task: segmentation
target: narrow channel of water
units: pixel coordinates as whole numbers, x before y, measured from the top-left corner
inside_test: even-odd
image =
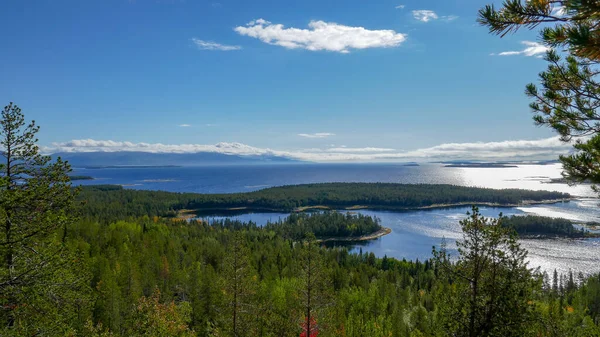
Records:
[[[422,260],[430,258],[433,245],[438,247],[444,237],[450,253],[456,255],[456,240],[462,237],[459,221],[465,218],[469,207],[399,212],[360,210],[356,212],[380,218],[382,226],[392,228],[392,233],[375,240],[349,245],[352,251],[372,252],[381,257],[385,256],[410,260]],[[591,273],[600,272],[600,239],[544,239],[536,240],[521,240],[521,245],[529,251],[529,259],[531,267],[538,267],[551,273],[555,268],[559,272],[566,273],[571,269],[575,272]],[[545,216],[560,217],[583,222],[600,220],[600,212],[597,199],[582,199],[569,202],[546,205],[537,205],[522,207],[497,208],[493,207],[481,207],[479,212],[488,217],[497,217],[501,212],[506,216],[532,214]],[[251,213],[239,215],[219,217],[204,217],[208,221],[227,218],[231,218],[246,222],[251,221],[263,226],[269,221],[274,222],[287,217],[288,213]]]

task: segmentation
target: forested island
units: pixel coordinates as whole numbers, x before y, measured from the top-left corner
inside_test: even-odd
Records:
[[[343,239],[350,241],[367,238],[372,239],[389,233],[389,229],[382,228],[378,220],[358,214],[344,213],[344,208],[353,210],[367,208],[403,211],[409,209],[460,206],[471,204],[513,206],[525,203],[548,202],[568,199],[569,195],[556,192],[517,190],[500,190],[441,185],[417,185],[353,183],[333,183],[276,187],[254,192],[230,194],[209,194],[177,193],[158,191],[130,190],[117,185],[83,186],[81,197],[85,214],[108,222],[126,217],[157,216],[171,218],[192,219],[198,214],[241,214],[253,211],[287,211],[291,215],[276,223],[268,223],[266,227],[289,239],[302,240],[309,231],[319,239]],[[502,224],[513,229],[523,238],[538,238],[559,237],[578,238],[596,236],[576,228],[570,220],[528,215],[522,216],[502,217]]]
[[[82,175],[70,175],[69,178],[71,181],[84,180],[94,180],[94,178],[90,176]]]
[[[179,210],[190,210],[201,214],[259,211],[283,212],[304,211],[312,208],[323,209],[355,209],[366,208],[384,210],[405,210],[472,205],[508,206],[569,200],[570,195],[566,193],[543,191],[532,191],[516,189],[495,189],[442,185],[377,183],[325,183],[275,187],[247,193],[219,194],[176,193],[169,192],[133,190],[114,185],[84,186],[80,198],[85,201],[86,213],[102,216],[118,213],[122,216],[176,216]],[[132,199],[137,201],[136,205],[131,204]]]
[[[574,222],[567,219],[530,215],[524,216],[516,216],[514,215],[510,217],[503,216],[500,223],[504,226],[513,229],[522,238],[552,238],[557,237],[574,238],[597,237],[599,236],[583,229],[579,229],[573,226]]]
[[[307,237],[307,233],[312,233],[317,239],[324,240],[359,240],[362,238],[373,238],[372,235],[377,232],[388,233],[389,229],[385,230],[380,224],[379,219],[359,214],[344,213],[331,211],[326,212],[310,213],[293,213],[284,219],[277,222],[269,222],[264,226],[266,230],[272,230],[282,237],[294,240],[305,240]]]

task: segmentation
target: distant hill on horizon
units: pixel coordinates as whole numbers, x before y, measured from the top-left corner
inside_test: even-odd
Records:
[[[60,157],[64,160],[69,162],[73,167],[90,167],[113,166],[166,166],[170,165],[179,166],[210,165],[224,165],[274,163],[296,163],[300,161],[284,157],[268,155],[238,155],[206,152],[194,153],[160,153],[138,152],[120,151],[118,152],[62,152],[51,154],[52,158]]]

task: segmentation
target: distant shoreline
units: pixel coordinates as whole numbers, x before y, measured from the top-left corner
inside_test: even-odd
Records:
[[[322,243],[329,242],[352,242],[369,241],[374,240],[389,234],[392,232],[391,228],[384,227],[382,226],[379,230],[373,233],[360,236],[356,237],[332,237],[323,239],[319,239],[316,241]]]
[[[71,181],[86,180],[94,180],[96,179],[90,176],[80,175],[72,175],[68,177]]]
[[[448,164],[443,167],[452,168],[518,168],[518,166],[516,165],[511,164],[491,163],[472,163],[468,164]]]
[[[308,211],[345,211],[368,210],[399,212],[440,209],[451,208],[456,208],[472,206],[494,207],[503,208],[528,206],[535,205],[552,204],[571,201],[577,198],[568,198],[537,201],[525,201],[521,203],[511,204],[503,204],[487,202],[464,202],[412,207],[406,207],[374,205],[369,206],[365,205],[357,205],[342,207],[335,207],[323,205],[308,206],[298,207],[291,210],[280,208],[253,207],[247,206],[241,207],[219,208],[185,209],[178,211],[177,218],[183,219],[190,219],[199,217],[198,213],[206,216],[217,215],[240,215],[260,212],[263,213],[298,213]]]
[[[78,167],[76,168],[87,169],[134,169],[155,168],[174,168],[183,167],[179,165],[108,165],[106,166],[86,166]]]

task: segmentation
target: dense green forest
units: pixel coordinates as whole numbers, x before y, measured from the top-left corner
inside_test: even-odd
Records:
[[[503,217],[501,223],[502,225],[513,229],[522,237],[559,237],[580,238],[591,235],[584,230],[573,227],[573,221],[565,219],[530,215],[525,216],[519,216]]]
[[[216,212],[239,208],[250,210],[260,210],[290,212],[300,207],[323,206],[334,208],[342,208],[360,206],[380,209],[397,210],[456,204],[481,204],[512,205],[526,202],[565,199],[571,197],[566,193],[512,189],[497,190],[493,189],[445,185],[372,183],[327,183],[275,187],[248,193],[214,194],[176,193],[157,191],[143,191],[126,189],[120,186],[108,185],[87,186],[82,188],[81,200],[85,200],[84,214],[103,218],[107,220],[130,216],[175,216],[178,210],[188,209],[206,212]]]
[[[312,213],[292,213],[284,219],[274,223],[270,222],[266,224],[265,229],[275,231],[279,236],[296,240],[305,240],[307,233],[312,233],[317,238],[358,237],[376,232],[382,228],[378,219],[372,217],[359,214],[344,213],[332,211]]]
[[[233,336],[231,315],[233,295],[237,277],[241,297],[239,317],[240,336],[300,336],[302,328],[304,275],[303,270],[305,247],[292,238],[296,232],[286,233],[293,222],[261,228],[254,225],[227,220],[210,225],[204,222],[142,217],[136,220],[116,221],[107,225],[88,220],[75,223],[67,232],[67,245],[81,257],[90,275],[89,284],[94,293],[85,309],[77,313],[73,328],[90,334],[90,320],[102,331],[108,329],[115,335],[140,335],[137,319],[147,319],[154,311],[167,310],[160,306],[173,305],[171,316],[197,336]],[[453,284],[441,277],[442,272],[434,261],[400,261],[388,258],[377,258],[372,254],[351,254],[345,249],[331,249],[317,248],[317,254],[324,283],[317,296],[323,301],[315,307],[313,318],[319,329],[319,336],[445,336],[440,313],[444,292]],[[597,325],[600,321],[600,275],[586,279],[581,275],[557,275],[553,281],[549,276],[531,274],[533,296],[529,299],[535,319],[529,323],[529,336],[592,336],[600,332]],[[157,294],[161,294],[152,307],[140,313],[140,305]],[[243,270],[237,275],[233,262],[236,258],[243,262]],[[236,245],[244,247],[236,257]],[[296,215],[297,219],[307,219],[307,215]],[[341,222],[347,216],[339,214]]]
[[[179,209],[202,206],[252,204],[288,207],[317,204],[343,205],[360,204],[413,207],[460,202],[510,203],[568,197],[561,193],[467,188],[446,185],[326,184],[282,187],[244,194],[206,195],[127,190],[113,186],[95,186],[81,190],[71,186],[68,163],[41,155],[36,144],[36,123],[26,124],[19,108],[12,104],[3,109],[0,142],[5,145],[4,162],[0,163],[0,257],[0,335],[13,336],[315,336],[409,336],[600,336],[600,275],[546,275],[527,267],[526,252],[520,247],[510,227],[498,225],[503,221],[485,219],[474,206],[470,217],[460,222],[464,238],[457,241],[457,256],[452,256],[443,241],[433,251],[433,260],[408,261],[377,257],[372,253],[350,253],[346,248],[323,248],[316,239],[320,236],[357,236],[379,228],[378,220],[366,216],[329,212],[294,214],[285,220],[262,227],[229,219],[212,223],[171,217]]]
[[[548,274],[529,267],[526,253],[513,234],[534,235],[541,233],[576,237],[581,234],[564,220],[535,217],[485,218],[474,205],[468,217],[460,222],[463,237],[456,240],[457,250],[450,250],[444,241],[433,249],[430,261],[407,261],[321,246],[316,236],[360,235],[379,227],[377,219],[334,212],[295,214],[285,220],[262,227],[229,219],[211,223],[174,217],[179,210],[243,208],[291,211],[298,208],[316,206],[335,208],[362,206],[391,209],[406,209],[463,203],[504,205],[569,197],[562,193],[483,189],[443,185],[352,184],[323,184],[279,187],[248,193],[211,195],[126,190],[112,185],[72,189],[69,163],[42,155],[36,143],[39,128],[33,121],[26,123],[20,109],[11,102],[1,113],[0,132],[0,336],[200,336],[401,337],[527,337],[600,336],[600,274]],[[548,70],[540,74],[541,86],[527,86],[536,123],[554,128],[564,143],[573,141],[574,151],[560,157],[567,181],[600,183],[600,149],[598,65],[600,61],[599,7],[596,1],[510,0],[481,9],[478,21],[500,36],[525,28],[542,27],[538,49],[547,49]]]

